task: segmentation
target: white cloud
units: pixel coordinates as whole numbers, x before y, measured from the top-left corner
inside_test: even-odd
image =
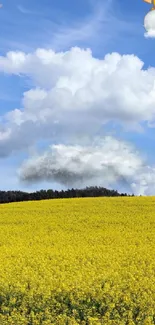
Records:
[[[144,27],[146,31],[146,33],[144,34],[146,38],[154,38],[155,36],[155,10],[150,11],[145,17],[144,20]]]
[[[150,194],[150,187],[151,191],[155,190],[155,169],[145,165],[145,163],[136,150],[129,144],[108,136],[98,140],[97,144],[90,146],[83,146],[77,145],[73,146],[59,145],[52,145],[48,151],[39,156],[36,155],[24,163],[19,172],[20,179],[25,182],[50,181],[54,181],[62,185],[69,187],[80,187],[94,185],[110,187],[123,182],[124,189],[125,189],[136,194]]]
[[[7,154],[16,150],[27,148],[31,143],[43,138],[47,138],[53,140],[54,134],[60,143],[69,138],[89,135],[93,136],[101,126],[110,121],[114,121],[120,123],[123,127],[133,129],[138,128],[141,122],[147,121],[149,125],[155,121],[155,68],[143,71],[143,62],[137,57],[133,55],[121,55],[117,53],[108,54],[101,60],[93,57],[91,51],[78,48],[73,48],[69,51],[56,53],[52,50],[38,49],[34,53],[26,54],[22,52],[10,52],[4,57],[0,57],[0,71],[11,74],[19,75],[23,75],[29,78],[34,87],[23,94],[22,109],[15,109],[0,118],[5,122],[5,128],[2,123],[0,127],[1,132],[0,143],[0,155]],[[9,129],[9,136],[3,138],[2,133],[7,133]]]
[[[21,75],[29,79],[33,87],[23,94],[22,107],[13,110],[1,117],[0,132],[0,156],[6,156],[18,150],[24,150],[34,146],[40,140],[44,139],[61,145],[52,147],[55,153],[51,155],[46,153],[36,160],[28,161],[22,171],[22,175],[26,174],[25,179],[45,178],[49,176],[58,182],[75,185],[87,183],[100,184],[102,173],[105,186],[119,180],[127,182],[129,187],[136,192],[148,192],[154,188],[154,168],[144,165],[142,160],[127,146],[124,150],[124,144],[118,143],[115,139],[107,140],[96,149],[89,145],[99,129],[108,122],[117,122],[126,129],[138,129],[144,121],[148,123],[148,127],[155,123],[155,68],[143,69],[143,62],[137,57],[133,55],[121,55],[117,53],[108,54],[102,59],[94,58],[90,50],[81,49],[76,47],[66,52],[55,52],[51,50],[39,49],[32,53],[26,54],[22,52],[10,52],[4,57],[0,57],[0,71],[10,74]],[[92,140],[85,143],[86,136]],[[67,164],[65,167],[63,156],[66,160]],[[70,158],[66,158],[69,153]],[[113,147],[111,143],[118,148]]]

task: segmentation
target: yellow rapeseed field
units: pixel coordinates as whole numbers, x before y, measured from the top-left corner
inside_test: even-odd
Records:
[[[35,202],[13,203],[0,206],[0,324],[5,325],[58,325],[74,325],[78,324],[95,325],[103,324],[114,325],[132,325],[136,324],[145,325],[155,324],[155,198],[151,197],[128,198],[117,197],[119,198],[94,198],[51,200]]]

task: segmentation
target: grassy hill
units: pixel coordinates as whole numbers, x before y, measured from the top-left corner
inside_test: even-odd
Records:
[[[146,198],[140,197],[118,197],[116,198],[81,198],[5,204],[0,205],[0,324],[7,325],[13,325],[86,324],[94,325],[101,324],[123,325],[144,324],[155,324],[155,197]]]

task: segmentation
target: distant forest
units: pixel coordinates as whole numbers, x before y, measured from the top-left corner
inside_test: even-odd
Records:
[[[88,197],[107,197],[130,196],[134,196],[134,194],[130,195],[126,193],[121,193],[121,194],[114,190],[110,190],[102,187],[87,187],[83,189],[72,189],[57,191],[56,189],[55,191],[51,189],[47,190],[42,190],[31,193],[24,192],[20,191],[0,191],[0,203],[8,203],[13,202],[30,201],[38,200],[53,199],[67,198]]]

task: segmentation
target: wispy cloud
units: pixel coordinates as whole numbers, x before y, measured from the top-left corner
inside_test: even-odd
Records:
[[[0,37],[0,46],[1,52],[3,49],[10,50],[19,50],[30,51],[38,47],[51,48],[56,51],[66,50],[73,46],[90,47],[92,50],[107,46],[111,42],[115,42],[126,37],[126,33],[133,35],[137,34],[139,30],[137,27],[137,21],[129,20],[131,21],[125,21],[123,15],[121,16],[117,3],[112,0],[101,2],[100,0],[95,2],[93,1],[88,1],[88,9],[85,13],[85,17],[74,16],[69,12],[62,11],[61,8],[58,9],[54,7],[49,8],[43,5],[38,7],[28,4],[24,7],[20,2],[17,6],[12,8],[14,16],[10,10],[5,9],[1,18],[1,26],[4,27],[5,32]],[[39,25],[38,23],[38,19],[35,18],[39,16]],[[12,30],[10,34],[10,27],[11,26]]]
[[[20,5],[18,5],[17,8],[22,14],[33,14],[33,12]]]
[[[69,47],[74,45],[75,43],[79,42],[90,41],[94,42],[94,40],[99,32],[101,28],[101,24],[106,20],[106,16],[107,6],[103,6],[99,8],[98,8],[91,13],[90,15],[85,17],[86,18],[82,20],[78,20],[74,23],[69,26],[68,26],[64,24],[59,27],[56,32],[53,36],[52,43],[52,47],[57,50],[61,48]]]
[[[140,29],[138,24],[136,20],[126,20],[120,15],[119,10],[117,12],[117,4],[112,0],[104,2],[104,3],[100,1],[96,2],[91,1],[91,13],[85,16],[85,18],[81,20],[78,19],[74,22],[58,23],[56,30],[52,34],[47,29],[47,34],[48,40],[51,40],[49,46],[57,51],[65,49],[76,45],[77,46],[91,47],[93,50],[93,46],[97,47],[97,46],[106,44],[112,40],[116,40],[122,38],[126,33],[132,35],[139,33]]]
[[[21,5],[17,5],[17,8],[19,12],[25,15],[38,15],[43,16],[43,12],[41,10],[39,11],[35,9],[36,10],[29,9],[31,8],[26,8],[25,6]]]

